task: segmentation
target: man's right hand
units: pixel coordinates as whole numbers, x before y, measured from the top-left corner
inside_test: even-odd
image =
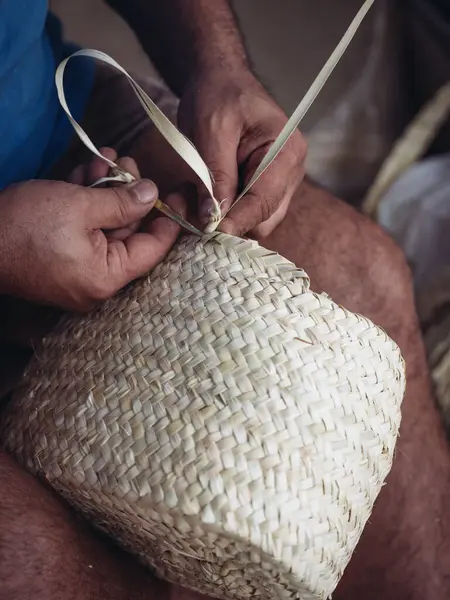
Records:
[[[123,230],[144,218],[154,206],[159,191],[152,182],[145,180],[114,188],[94,189],[61,182],[41,180],[23,183],[7,188],[0,193],[0,293],[25,299],[42,304],[50,304],[66,310],[85,311],[94,307],[98,302],[106,300],[131,281],[147,273],[162,260],[175,242],[179,232],[178,224],[162,216],[150,222],[143,232],[132,233],[127,237],[110,235],[115,230]],[[180,214],[184,214],[184,205],[180,196],[174,195],[165,200]]]

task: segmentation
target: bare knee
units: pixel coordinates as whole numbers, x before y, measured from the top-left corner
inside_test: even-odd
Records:
[[[417,323],[410,271],[402,251],[396,245],[379,227],[352,208],[320,189],[305,183],[292,203],[286,219],[271,236],[264,240],[263,244],[285,256],[307,272],[311,279],[311,286],[316,291],[329,293],[333,300],[351,310],[362,314],[387,330],[392,337],[396,338],[400,325],[403,329],[409,320],[409,327],[417,327]]]
[[[336,597],[352,600],[363,596],[372,599],[426,598],[440,600],[448,597],[449,583],[446,577],[447,558],[443,555],[449,551],[450,523],[446,510],[450,496],[449,474],[450,460],[441,425],[433,403],[422,341],[416,313],[410,272],[403,253],[383,231],[356,211],[323,191],[306,184],[292,204],[287,218],[273,234],[262,243],[290,259],[309,274],[313,289],[326,292],[338,303],[369,318],[384,329],[400,346],[407,365],[407,393],[403,405],[403,420],[394,467],[378,501]]]

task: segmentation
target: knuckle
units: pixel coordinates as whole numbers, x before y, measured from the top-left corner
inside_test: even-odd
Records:
[[[233,178],[231,174],[223,169],[223,165],[217,160],[208,160],[208,166],[212,173],[216,183],[228,183],[232,182]]]
[[[121,187],[114,187],[110,188],[111,196],[114,202],[114,210],[117,216],[120,221],[125,221],[128,215],[130,199],[127,190],[120,186]]]
[[[207,140],[214,139],[210,137],[219,134],[225,135],[234,131],[238,123],[238,119],[237,115],[226,110],[213,110],[204,119],[204,136],[208,136]]]
[[[117,164],[125,171],[126,171],[132,175],[136,178],[139,178],[140,173],[136,162],[132,157],[126,156],[122,158],[120,158],[117,162]]]
[[[277,209],[279,205],[279,199],[276,197],[263,195],[260,202],[261,212],[261,216],[260,223],[267,221],[274,213]]]
[[[103,157],[109,158],[107,159],[114,161],[117,157],[117,153],[115,149],[111,147],[107,146],[104,146],[99,149],[100,155],[101,153]],[[93,157],[92,161],[96,160],[97,158],[98,157]]]
[[[279,198],[271,194],[261,194],[256,190],[249,190],[248,195],[255,206],[256,216],[255,222],[254,224],[255,226],[268,220],[276,210],[279,204]]]
[[[269,122],[261,122],[255,125],[249,133],[249,136],[253,139],[260,140],[267,144],[272,144],[279,135],[287,122],[286,116],[280,110],[280,115]],[[306,140],[298,128],[296,129],[289,139],[284,150],[285,154],[289,154],[296,161],[300,158],[304,158],[307,151],[307,144]]]
[[[252,125],[252,126],[246,133],[244,137],[248,142],[257,142],[261,145],[269,144],[273,142],[276,138],[279,132],[282,130],[283,124],[280,120],[274,120],[270,123],[266,122],[258,122]]]
[[[123,165],[127,165],[136,166],[136,162],[132,157],[128,156],[124,156],[118,160],[118,163],[120,163]]]

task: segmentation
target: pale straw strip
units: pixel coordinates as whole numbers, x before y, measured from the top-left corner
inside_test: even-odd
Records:
[[[219,202],[215,199],[213,189],[213,179],[210,171],[193,144],[171,122],[130,75],[113,59],[106,54],[96,50],[83,49],[75,53],[63,61],[59,66],[56,72],[55,79],[59,100],[62,106],[81,141],[97,156],[105,161],[114,171],[114,178],[103,178],[102,183],[109,181],[117,181],[130,182],[130,175],[123,171],[112,161],[102,156],[89,137],[77,121],[72,116],[65,97],[63,84],[64,70],[69,60],[74,57],[81,56],[93,58],[106,63],[115,68],[125,75],[149,118],[176,152],[181,156],[197,175],[208,191],[215,204],[215,209],[212,213],[210,222],[205,229],[206,234],[214,232],[228,212],[222,214]],[[330,76],[350,43],[375,0],[366,0],[343,37],[314,82],[257,168],[251,179],[236,199],[229,210],[245,195],[274,160],[294,132]]]
[[[368,12],[376,0],[366,0],[354,19],[343,37],[325,64],[317,77],[301,101],[277,138],[273,143],[259,165],[248,183],[232,205],[222,216],[220,220],[215,223],[210,223],[205,232],[210,232],[215,231],[220,223],[226,215],[247,193],[278,155],[303,119],[316,98],[333,72],[355,35]]]
[[[203,183],[213,198],[214,196],[212,178],[209,170],[193,144],[172,123],[149,97],[146,93],[126,71],[113,59],[106,54],[96,50],[83,49],[76,52],[66,59],[58,66],[55,76],[55,80],[59,101],[80,139],[91,151],[119,173],[123,171],[112,161],[102,155],[78,122],[72,116],[65,97],[63,82],[65,68],[70,59],[76,57],[90,57],[105,63],[115,68],[125,75],[148,116],[163,136],[174,149],[185,161],[197,175]]]
[[[394,146],[391,152],[385,161],[379,173],[367,194],[362,205],[362,209],[364,213],[376,220],[378,216],[378,207],[383,196],[401,175],[405,171],[424,155],[441,127],[448,118],[450,113],[450,81],[437,91],[437,93],[420,111]]]

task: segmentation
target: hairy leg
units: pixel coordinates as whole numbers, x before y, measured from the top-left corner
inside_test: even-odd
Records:
[[[379,229],[349,207],[306,183],[297,195],[284,222],[263,244],[289,258],[309,272],[314,290],[324,291],[351,310],[360,312],[385,328],[401,347],[408,368],[408,388],[403,407],[403,422],[394,467],[376,505],[374,512],[336,595],[344,600],[376,599],[391,600],[421,599],[439,600],[450,597],[448,558],[450,551],[450,515],[447,507],[450,500],[450,454],[430,390],[427,367],[417,320],[408,269],[401,253]],[[26,483],[21,484],[18,498],[32,499],[27,506],[23,506],[19,514],[30,527],[40,514],[33,499],[43,497],[44,491],[37,493],[37,482],[26,476]],[[73,524],[56,528],[59,537],[46,555],[53,555],[54,571],[63,572],[58,565],[62,547],[73,544]],[[54,516],[62,524],[66,518],[69,524],[73,518],[53,500],[46,519],[49,528]],[[191,600],[192,594],[173,589],[172,598],[183,599],[182,593]],[[13,488],[7,491],[15,498]],[[20,536],[12,537],[18,543]],[[36,549],[31,543],[30,552]]]
[[[408,269],[400,252],[380,230],[347,206],[306,183],[297,194],[283,223],[262,244],[291,259],[310,274],[313,289],[326,292],[349,309],[363,314],[385,329],[399,344],[407,363],[408,388],[403,407],[403,420],[395,465],[335,597],[344,600],[425,600],[439,600],[450,597],[449,567],[450,539],[450,455],[429,386],[428,372],[415,311]],[[70,511],[37,481],[22,473],[15,464],[0,455],[0,582],[6,577],[31,593],[18,594],[18,598],[71,598],[152,598],[152,587],[140,569],[132,570],[127,560],[95,540],[89,529],[75,520]],[[191,177],[185,167],[151,127],[142,127],[141,113],[135,111],[127,97],[101,82],[108,99],[120,97],[101,120],[94,104],[85,124],[100,145],[112,145],[136,158],[143,176],[153,178],[161,189],[161,196]],[[79,561],[94,555],[101,565],[87,579]],[[196,595],[172,587],[171,600],[198,600]],[[43,565],[39,540],[48,538],[47,528],[53,531]],[[60,168],[61,178],[75,166],[73,156],[81,154],[75,147],[74,154]],[[140,135],[122,143],[122,133],[134,128]],[[49,586],[39,595],[34,587],[41,583]],[[111,584],[113,592],[105,595],[105,582]],[[99,107],[110,106],[98,97]],[[123,116],[123,107],[127,107],[128,114]]]
[[[287,217],[280,227],[262,243],[290,259],[310,275],[313,289],[326,292],[337,302],[349,309],[363,314],[385,329],[400,346],[407,365],[407,392],[403,406],[403,418],[394,466],[377,502],[372,516],[334,598],[348,600],[443,600],[450,597],[450,452],[430,388],[427,364],[417,318],[409,272],[402,253],[380,229],[349,207],[317,188],[304,184],[291,206]]]
[[[52,492],[23,470],[9,457],[0,451],[0,600],[165,600],[170,598],[169,586],[156,581],[129,556],[103,540],[95,533]]]

